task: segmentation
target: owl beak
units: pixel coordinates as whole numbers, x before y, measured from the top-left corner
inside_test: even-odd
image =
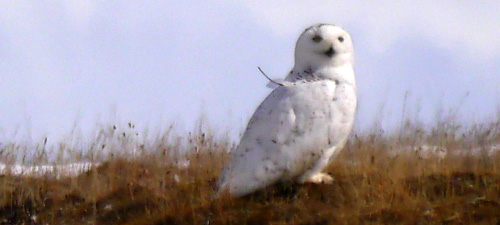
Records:
[[[324,54],[331,58],[332,58],[335,53],[335,49],[334,51],[333,46],[330,46],[330,47]]]

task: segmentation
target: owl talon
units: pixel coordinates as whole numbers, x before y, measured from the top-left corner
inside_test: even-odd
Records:
[[[325,173],[319,173],[310,177],[306,182],[310,183],[321,184],[332,184],[334,180],[334,178],[329,175]]]

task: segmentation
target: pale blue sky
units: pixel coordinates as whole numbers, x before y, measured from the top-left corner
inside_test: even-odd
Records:
[[[62,139],[70,130],[76,121],[85,133],[101,122],[135,122],[139,128],[165,125],[171,121],[180,121],[189,130],[204,110],[212,126],[240,131],[256,107],[271,90],[265,87],[267,80],[258,73],[257,66],[261,66],[272,78],[284,77],[293,65],[293,52],[296,39],[303,29],[317,22],[338,24],[350,32],[355,42],[356,66],[359,101],[357,129],[363,130],[382,117],[384,125],[399,124],[405,91],[409,91],[408,106],[411,115],[431,122],[441,104],[445,108],[460,106],[461,118],[468,121],[486,120],[495,116],[500,98],[500,3],[495,1],[372,1],[367,4],[349,1],[214,1],[93,1],[89,0],[41,1],[16,0],[0,2],[0,141],[25,137],[28,132],[35,141],[47,136],[52,140]]]

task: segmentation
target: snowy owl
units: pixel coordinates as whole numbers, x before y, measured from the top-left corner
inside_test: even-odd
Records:
[[[245,195],[280,181],[288,181],[320,183],[331,183],[334,179],[327,174],[321,172],[327,165],[331,158],[338,153],[345,144],[352,129],[357,104],[355,78],[353,63],[354,58],[353,45],[350,35],[340,27],[328,24],[318,24],[306,29],[300,36],[296,44],[295,53],[295,65],[283,82],[278,82],[279,86],[272,91],[256,110],[250,120],[237,148],[231,154],[231,159],[222,172],[218,181],[218,195],[224,192],[236,197]]]

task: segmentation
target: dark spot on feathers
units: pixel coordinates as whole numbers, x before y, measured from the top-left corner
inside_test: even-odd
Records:
[[[313,73],[312,68],[307,68],[309,69],[304,70],[304,73],[311,75]]]
[[[318,26],[318,27],[330,25],[333,26],[337,26],[334,24],[330,24],[320,23]]]
[[[272,142],[276,144],[278,142],[276,140],[272,139]]]
[[[339,85],[339,81],[340,80],[336,79],[334,81],[336,85]]]

